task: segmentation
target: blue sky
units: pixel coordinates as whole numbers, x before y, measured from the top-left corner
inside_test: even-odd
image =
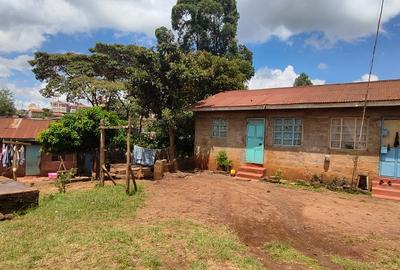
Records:
[[[351,82],[364,79],[368,71],[377,19],[379,0],[310,0],[306,1],[290,0],[273,1],[253,0],[238,0],[238,10],[241,15],[238,37],[240,42],[245,44],[253,51],[256,75],[249,83],[249,88],[261,88],[285,86],[291,85],[298,74],[305,71],[317,84],[344,82]],[[25,107],[32,102],[45,107],[50,100],[41,97],[38,90],[44,85],[35,79],[27,62],[36,50],[54,53],[61,53],[69,51],[84,53],[97,42],[132,44],[151,46],[154,42],[153,33],[155,28],[162,25],[170,27],[170,12],[175,0],[88,0],[84,1],[68,0],[18,0],[12,1],[0,0],[0,48],[0,87],[6,87],[12,90],[18,107]],[[374,79],[396,79],[400,77],[400,0],[386,0],[383,19],[383,29],[380,36],[374,69]]]

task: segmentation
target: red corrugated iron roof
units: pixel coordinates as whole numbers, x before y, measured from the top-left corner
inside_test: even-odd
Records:
[[[39,134],[39,133],[47,129],[51,121],[46,119],[36,119],[14,118],[0,118],[0,138],[5,139],[13,139],[34,140]]]
[[[357,83],[332,84],[301,87],[293,87],[277,88],[254,90],[244,90],[228,91],[219,93],[199,102],[193,106],[193,110],[216,110],[224,108],[229,109],[235,108],[239,109],[265,106],[265,108],[271,108],[289,105],[294,108],[307,104],[342,104],[360,102],[364,101],[368,83],[363,82]],[[400,80],[388,80],[386,81],[376,81],[370,83],[369,91],[367,100],[368,102],[397,101],[400,106]]]

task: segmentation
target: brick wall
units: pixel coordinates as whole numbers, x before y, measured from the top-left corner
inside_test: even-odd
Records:
[[[338,150],[330,149],[330,124],[332,118],[341,117],[361,117],[361,108],[336,108],[332,109],[276,110],[229,112],[196,112],[195,143],[195,149],[196,163],[199,168],[215,170],[217,166],[215,160],[216,153],[221,150],[226,150],[229,158],[233,161],[233,167],[237,169],[241,165],[245,163],[246,126],[248,118],[266,118],[266,124],[264,162],[268,175],[273,175],[277,169],[281,169],[286,179],[309,179],[313,174],[322,175],[327,180],[337,177],[344,177],[351,180],[355,150]],[[368,172],[371,178],[378,174],[379,166],[380,136],[381,117],[400,117],[400,109],[387,107],[385,108],[368,108],[367,113],[368,122],[367,145],[367,150],[360,152],[358,172]],[[274,117],[294,117],[303,119],[303,138],[301,146],[295,147],[273,145],[272,134],[273,130],[272,121]],[[226,138],[212,138],[212,121],[217,118],[225,119],[228,124],[228,134]],[[326,155],[330,158],[330,162],[325,162]]]
[[[46,176],[49,172],[55,172],[57,171],[59,167],[60,161],[52,161],[52,155],[47,153],[42,153],[41,156],[40,169],[40,173],[42,176]],[[77,155],[75,154],[66,154],[65,156],[64,163],[66,167],[67,171],[68,170],[77,166]]]

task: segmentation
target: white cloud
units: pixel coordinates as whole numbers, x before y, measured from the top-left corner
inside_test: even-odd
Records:
[[[14,70],[19,71],[25,71],[30,69],[30,65],[27,61],[32,59],[33,58],[27,55],[20,55],[15,58],[11,59],[0,57],[0,78],[3,77],[3,78],[11,76]]]
[[[50,104],[51,99],[45,98],[40,94],[39,90],[45,86],[45,83],[38,83],[31,87],[25,87],[19,86],[15,84],[6,82],[0,80],[0,88],[6,88],[10,90],[13,94],[15,102],[16,107],[19,109],[27,108],[28,105],[34,103],[41,107],[49,107],[49,102]]]
[[[369,78],[369,74],[366,74],[362,75],[360,79],[353,81],[356,82],[367,82]],[[371,81],[378,81],[379,79],[379,77],[377,75],[373,74],[371,74]]]
[[[241,38],[246,41],[255,42],[264,42],[275,36],[284,41],[288,40],[291,36],[302,33],[308,33],[311,35],[306,44],[318,47],[330,47],[336,42],[340,40],[348,42],[352,42],[372,34],[376,31],[377,18],[380,1],[372,0],[310,0],[304,1],[282,0],[276,1],[254,0],[239,0],[238,5],[239,11],[242,18],[239,25],[239,33]],[[385,4],[382,22],[385,23],[400,13],[400,0],[386,0]]]
[[[0,52],[24,52],[41,47],[49,35],[60,33],[68,34],[89,32],[101,28],[112,29],[121,33],[144,33],[149,37],[153,37],[154,29],[160,26],[170,26],[170,19],[171,9],[177,0],[40,0],[0,0]],[[310,0],[304,1],[282,0],[276,1],[254,0],[238,0],[238,9],[240,14],[239,29],[239,40],[247,42],[264,42],[274,36],[289,43],[292,36],[301,33],[310,33],[307,44],[318,47],[329,47],[339,40],[351,42],[370,35],[375,31],[379,1],[373,0]],[[383,21],[387,21],[400,13],[400,0],[386,0]]]
[[[328,65],[326,63],[322,62],[318,64],[318,69],[323,70],[324,70],[328,68]]]
[[[83,1],[77,0],[44,0],[40,1],[34,0],[0,0],[0,52],[24,52],[31,49],[40,48],[41,44],[45,41],[48,35],[53,35],[59,33],[64,33],[69,34],[87,32],[101,28],[107,28],[125,32],[138,32],[153,36],[154,29],[160,26],[170,26],[170,12],[175,0],[87,0]]]
[[[278,87],[284,87],[293,86],[294,80],[300,75],[295,72],[293,65],[288,65],[284,70],[278,69],[271,69],[267,67],[263,67],[257,70],[254,77],[249,81],[249,89],[271,88]],[[313,85],[325,84],[325,80],[316,79],[312,79]]]

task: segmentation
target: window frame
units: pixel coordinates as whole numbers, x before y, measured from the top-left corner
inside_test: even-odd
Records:
[[[273,117],[272,120],[272,145],[280,147],[301,147],[303,146],[304,132],[304,119],[299,117]],[[300,135],[300,144],[294,144],[295,138],[294,137],[294,133],[296,133],[293,129],[297,126],[295,125],[292,126],[292,142],[293,144],[284,144],[284,134],[283,136],[284,130],[280,131],[281,134],[282,134],[281,143],[276,143],[275,140],[276,140],[275,136],[279,131],[276,131],[276,126],[275,122],[278,120],[283,120],[281,121],[288,120],[289,119],[293,121],[299,120],[301,124],[300,128],[300,132],[296,132],[301,134]],[[282,129],[284,127],[283,123],[282,125]]]
[[[211,137],[214,138],[226,138],[228,134],[228,122],[226,119],[220,118],[216,118],[212,120],[211,127]],[[225,130],[221,130],[221,129],[223,126],[220,124],[223,123],[225,124]],[[214,133],[214,127],[217,127],[217,134]],[[218,124],[216,125],[214,124],[218,122]],[[226,133],[223,135],[221,134]]]
[[[358,143],[359,134],[357,134],[358,122],[359,120],[360,122],[360,131],[361,129],[361,124],[362,118],[358,117],[334,117],[330,119],[329,134],[329,149],[335,150],[348,151],[367,151],[368,149],[368,140],[369,122],[369,118],[365,118],[364,120],[365,136],[365,141],[361,141],[361,143],[365,144],[365,147],[359,148],[356,147]],[[343,126],[344,120],[354,120],[354,126],[352,127],[354,130],[353,144],[353,148],[344,148],[342,147],[343,141]],[[333,140],[337,142],[339,142],[339,147],[333,147],[332,144],[332,137],[333,121],[335,121],[336,120],[340,120],[340,137],[339,141],[337,140]]]

